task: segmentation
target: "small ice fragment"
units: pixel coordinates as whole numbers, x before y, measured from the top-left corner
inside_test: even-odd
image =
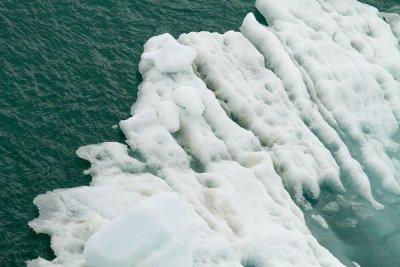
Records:
[[[313,214],[312,213],[311,217],[324,228],[327,229],[329,227],[327,223],[323,217],[319,215]]]

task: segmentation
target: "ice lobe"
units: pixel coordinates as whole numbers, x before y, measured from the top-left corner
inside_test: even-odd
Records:
[[[186,266],[190,267],[193,263],[188,233],[189,226],[187,220],[184,206],[176,194],[167,193],[147,198],[137,203],[130,208],[122,215],[112,221],[89,238],[85,245],[84,252],[84,256],[87,266],[106,267],[117,266],[121,267],[136,266],[147,266],[152,267],[158,266],[173,267]]]

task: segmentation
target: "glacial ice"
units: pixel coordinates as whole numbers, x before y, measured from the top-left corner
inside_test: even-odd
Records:
[[[127,145],[111,142],[85,146],[77,149],[77,155],[91,163],[91,168],[85,172],[93,177],[90,186],[56,190],[37,196],[34,201],[39,210],[39,217],[28,223],[36,232],[49,234],[56,258],[50,261],[40,258],[27,262],[29,266],[340,266],[398,266],[400,262],[399,210],[400,178],[399,126],[400,112],[400,82],[399,15],[382,13],[371,7],[352,0],[257,0],[256,7],[269,24],[263,26],[251,12],[245,17],[239,32],[230,31],[223,34],[204,32],[182,34],[177,40],[168,34],[152,37],[145,45],[139,68],[143,78],[129,118],[120,122],[119,126],[125,135]]]

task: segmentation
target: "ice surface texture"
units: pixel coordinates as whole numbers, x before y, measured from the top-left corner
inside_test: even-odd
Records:
[[[177,40],[167,34],[151,38],[145,45],[140,65],[143,81],[138,90],[138,98],[131,111],[132,116],[119,124],[126,137],[128,146],[111,142],[78,148],[77,155],[92,164],[87,173],[93,176],[91,185],[68,189],[58,189],[34,198],[41,215],[29,224],[36,232],[49,234],[56,259],[50,262],[41,258],[27,262],[31,266],[313,266],[337,266],[361,263],[374,264],[399,251],[400,243],[397,204],[400,192],[399,118],[400,114],[400,61],[398,19],[395,15],[381,14],[375,9],[352,0],[258,0],[255,6],[267,20],[268,26],[260,24],[252,13],[245,18],[240,33],[231,31],[224,34],[206,32],[183,34]],[[391,264],[399,263],[399,258],[393,257]],[[353,231],[354,241],[346,233]],[[382,250],[381,245],[390,245],[389,249]],[[365,254],[374,258],[371,262]]]

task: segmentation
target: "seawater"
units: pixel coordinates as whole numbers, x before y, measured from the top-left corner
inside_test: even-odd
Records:
[[[79,146],[106,141],[125,141],[122,132],[111,127],[129,116],[130,107],[135,100],[137,87],[141,81],[138,66],[143,45],[151,36],[167,32],[177,37],[182,33],[193,31],[211,31],[222,32],[238,29],[246,13],[254,11],[254,0],[195,1],[185,0],[98,1],[85,2],[75,0],[69,1],[28,1],[2,0],[0,6],[0,266],[23,266],[26,260],[40,256],[49,259],[54,257],[49,246],[49,236],[35,234],[26,224],[38,215],[32,200],[37,195],[56,188],[64,188],[89,184],[90,178],[81,173],[89,165],[75,156],[75,151]],[[397,0],[379,1],[365,0],[383,10],[388,10],[398,4]]]

